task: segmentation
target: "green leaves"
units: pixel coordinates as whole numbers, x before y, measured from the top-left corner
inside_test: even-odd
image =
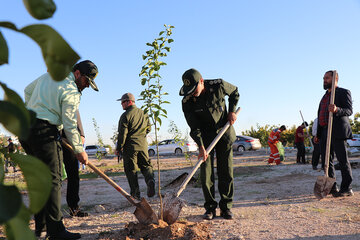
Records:
[[[28,135],[28,130],[30,126],[29,121],[28,123],[27,118],[25,115],[20,109],[19,107],[14,104],[10,102],[4,101],[0,101],[0,121],[7,130],[13,133],[23,139],[25,139]]]
[[[22,203],[20,210],[17,215],[5,224],[5,228],[7,237],[10,240],[24,240],[22,239],[36,240],[36,239],[33,232],[29,229],[30,214],[27,208]]]
[[[29,194],[30,203],[29,207],[32,213],[36,213],[40,211],[47,201],[51,188],[51,180],[52,178],[48,166],[38,159],[34,157],[29,155],[24,155],[15,153],[13,154],[9,154],[11,158],[15,163],[19,165],[26,181]]]
[[[1,45],[0,50],[0,65],[7,63],[8,63],[8,59],[9,55],[8,47],[6,41],[1,32],[0,33],[0,47]]]
[[[37,42],[40,47],[42,51],[43,57],[48,68],[50,74],[54,80],[60,81],[64,79],[69,73],[74,65],[80,57],[72,49],[67,43],[55,30],[48,26],[41,24],[36,25],[31,25],[23,28],[21,31]]]
[[[16,216],[19,211],[20,207],[22,203],[22,199],[21,195],[18,190],[15,186],[6,186],[2,184],[0,184],[0,197],[1,195],[0,202],[0,224],[2,224],[7,221]]]
[[[0,101],[0,121],[4,126],[8,130],[18,136],[22,139],[26,139],[28,135],[30,126],[32,121],[32,118],[29,112],[26,108],[20,96],[14,91],[8,88],[5,84],[0,82],[0,86],[4,89],[4,101]]]
[[[27,10],[31,15],[33,17],[40,20],[42,19],[46,19],[52,17],[52,16],[56,10],[56,6],[52,0],[23,0],[23,2]]]
[[[40,47],[42,51],[42,54],[49,72],[51,76],[54,80],[59,81],[63,80],[69,73],[72,69],[73,65],[77,62],[80,57],[78,55],[58,33],[54,29],[47,25],[41,24],[30,25],[23,28],[19,30],[12,22],[0,22],[0,27],[4,27],[15,31],[23,33],[34,40]],[[2,59],[0,63],[3,62],[8,62],[7,56],[6,59]],[[1,46],[0,54],[5,51]],[[4,57],[6,55],[3,53]]]

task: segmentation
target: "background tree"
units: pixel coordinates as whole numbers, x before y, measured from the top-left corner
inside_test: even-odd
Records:
[[[94,129],[96,133],[97,137],[97,144],[101,147],[105,147],[102,136],[101,135],[98,125],[95,119],[96,118],[92,118]],[[101,152],[97,152],[96,155],[97,159],[100,160],[102,159],[102,155]]]
[[[50,171],[46,165],[38,159],[29,155],[23,155],[19,153],[8,154],[5,147],[0,145],[0,153],[12,159],[20,168],[26,182],[29,199],[29,203],[27,207],[23,202],[18,188],[14,185],[5,185],[4,180],[5,176],[3,159],[0,156],[0,224],[4,225],[6,235],[9,240],[17,239],[21,240],[26,239],[36,239],[29,227],[30,216],[35,213],[41,210],[48,198],[51,187],[51,178]],[[78,61],[79,57],[59,34],[54,29],[47,25],[43,24],[37,24],[31,25],[18,29],[13,23],[4,21],[0,23],[0,28],[6,28],[24,34],[32,39],[40,46],[45,63],[50,74],[54,80],[59,81],[64,79],[70,72],[74,64]],[[14,91],[8,88],[5,83],[0,82],[0,85],[4,91],[4,99],[0,101],[0,122],[7,130],[15,135],[20,139],[26,139],[29,134],[30,127],[35,120],[35,114],[27,110],[24,103],[19,95]],[[28,12],[36,19],[46,19],[52,17],[57,7],[52,0],[45,1],[33,0],[22,0]],[[0,65],[7,64],[9,56],[9,50],[8,45],[1,31],[0,32]]]
[[[186,133],[184,137],[183,137],[181,132],[179,128],[177,126],[174,121],[171,120],[169,126],[168,132],[179,146],[184,147],[186,143],[187,140],[188,142],[188,136]],[[186,151],[186,148],[184,148],[185,150],[183,153],[185,157],[186,160],[190,162],[191,166],[193,166],[192,161],[191,161],[189,152]]]
[[[356,114],[355,112],[353,119],[350,118],[350,122],[352,129],[353,134],[359,134],[360,132],[360,114],[358,111]]]
[[[158,132],[162,123],[161,117],[167,118],[167,111],[163,107],[164,104],[168,104],[168,101],[164,100],[164,96],[168,95],[168,93],[164,91],[161,82],[162,78],[159,73],[161,67],[167,64],[159,59],[166,57],[168,52],[170,52],[170,47],[167,45],[174,41],[170,37],[172,33],[173,26],[169,25],[164,25],[166,31],[161,31],[158,38],[155,38],[152,43],[147,43],[145,44],[151,48],[141,57],[148,62],[143,66],[139,75],[141,77],[141,84],[146,87],[140,94],[139,100],[143,101],[144,105],[141,107],[149,117],[154,127],[157,153],[158,173],[158,193],[160,200],[160,218],[163,219],[163,211],[161,191],[160,170],[160,163],[158,149]]]

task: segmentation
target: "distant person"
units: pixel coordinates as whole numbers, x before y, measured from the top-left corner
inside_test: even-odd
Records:
[[[220,216],[226,219],[232,219],[233,217],[231,210],[233,202],[234,191],[233,170],[233,151],[232,146],[236,138],[234,127],[232,126],[236,120],[236,108],[239,98],[238,88],[235,86],[221,79],[204,80],[199,72],[194,69],[188,69],[182,76],[183,85],[178,95],[183,96],[182,107],[185,118],[190,128],[190,135],[197,144],[199,148],[199,152],[198,159],[203,158],[203,162],[200,168],[200,175],[203,192],[205,200],[204,207],[206,211],[203,216],[204,219],[211,220],[216,217],[216,209],[218,205],[215,195],[214,151],[216,151],[217,166],[218,186],[219,194],[221,198],[219,202],[220,212]],[[210,153],[206,153],[206,149],[215,138],[221,129],[229,121],[231,125],[218,142]],[[225,97],[228,96],[229,107],[226,108]]]
[[[330,99],[333,75],[334,71],[328,71],[324,74],[323,81],[323,86],[326,91],[320,102],[318,112],[318,117],[317,134],[315,138],[315,142],[320,141],[321,155],[322,161],[325,161],[327,134],[329,112],[333,112],[333,122],[331,139],[330,156],[328,172],[329,177],[335,178],[335,170],[333,160],[335,151],[341,172],[342,179],[339,191],[336,182],[335,182],[330,192],[334,197],[354,196],[351,185],[353,178],[350,163],[348,159],[346,147],[346,139],[352,139],[352,130],[350,125],[349,116],[353,114],[351,92],[346,89],[338,87],[338,81],[339,77],[336,73],[335,80],[335,100],[334,104],[330,104]]]
[[[314,139],[316,137],[318,121],[318,119],[317,117],[314,121],[312,128],[312,140],[314,148],[313,150],[312,157],[312,166],[313,170],[317,170],[317,168],[320,158],[321,153],[320,150],[320,144],[315,142]],[[322,160],[321,165],[323,166],[320,168],[324,169],[324,163]]]
[[[6,157],[5,160],[5,173],[9,172],[8,171],[8,167],[11,166],[13,167],[13,171],[16,172],[16,166],[14,162],[12,162],[10,157]],[[5,148],[7,148],[7,152],[10,153],[14,153],[16,149],[14,144],[12,140],[12,138],[8,138],[8,146]]]
[[[62,220],[61,203],[61,167],[63,163],[63,158],[59,128],[62,125],[68,140],[74,150],[76,158],[84,164],[88,164],[88,156],[84,150],[80,135],[77,129],[76,112],[80,103],[80,98],[83,90],[91,86],[94,90],[99,91],[94,81],[98,71],[96,65],[89,60],[85,60],[76,64],[66,78],[61,81],[54,81],[48,72],[44,74],[28,85],[25,89],[25,103],[28,108],[36,113],[36,120],[32,127],[28,138],[20,141],[27,154],[37,157],[49,167],[52,178],[52,186],[48,201],[40,212],[35,215],[35,235],[39,238],[46,225],[47,236],[51,239],[78,239],[82,237],[79,233],[72,233],[66,230]]]
[[[306,164],[305,153],[304,137],[307,136],[304,134],[304,130],[308,125],[309,124],[305,121],[296,129],[295,136],[295,143],[297,150],[297,155],[296,162],[299,163]]]
[[[279,151],[277,147],[277,143],[278,143],[281,136],[281,133],[286,130],[285,124],[284,126],[283,124],[280,128],[276,128],[272,130],[268,138],[268,143],[271,152],[268,160],[268,164],[272,164],[274,162],[278,165],[281,163]]]
[[[79,193],[80,180],[79,173],[79,163],[73,151],[68,148],[62,144],[63,152],[63,159],[65,167],[67,178],[67,188],[66,199],[69,209],[70,215],[74,217],[87,217],[88,213],[81,211],[78,204],[80,200]],[[81,137],[82,143],[83,145],[85,141],[85,136],[79,111],[76,111],[77,127]],[[62,131],[62,138],[67,139],[66,135],[64,131]]]
[[[116,149],[116,155],[120,156],[121,153],[123,157],[124,170],[130,187],[130,195],[137,199],[140,199],[140,188],[139,188],[137,172],[139,167],[144,177],[147,187],[147,196],[152,198],[155,194],[155,183],[153,169],[148,154],[148,145],[146,135],[151,131],[151,127],[147,113],[146,115],[142,110],[136,107],[134,94],[126,93],[117,101],[121,101],[122,108],[126,111],[121,116],[118,125],[118,137]]]

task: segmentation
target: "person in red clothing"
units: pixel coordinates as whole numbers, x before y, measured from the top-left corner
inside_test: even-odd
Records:
[[[303,131],[308,125],[308,123],[307,122],[303,122],[296,130],[295,137],[295,143],[297,150],[297,155],[296,162],[305,164],[306,163],[305,158],[305,152],[304,137],[306,136]]]
[[[280,157],[279,152],[276,145],[278,142],[279,141],[281,132],[285,131],[286,129],[286,128],[283,124],[279,129],[277,128],[271,131],[271,132],[268,139],[268,144],[270,148],[271,152],[268,161],[269,164],[273,163],[275,160],[276,165],[279,165],[280,163]]]

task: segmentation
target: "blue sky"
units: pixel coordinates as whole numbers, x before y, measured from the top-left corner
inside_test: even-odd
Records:
[[[172,103],[164,106],[168,111],[168,119],[163,121],[160,134],[161,140],[170,136],[167,132],[170,119],[174,122],[184,134],[188,128],[181,109],[181,97],[177,94],[182,85],[181,76],[186,69],[195,68],[201,72],[204,78],[222,78],[238,87],[240,95],[239,105],[242,109],[235,124],[235,129],[238,134],[252,126],[270,124],[300,125],[301,120],[299,109],[303,114],[306,121],[315,119],[319,101],[324,92],[322,85],[322,76],[328,70],[335,69],[340,73],[339,85],[352,91],[354,112],[360,112],[359,96],[360,86],[358,76],[360,49],[360,0],[354,0],[248,0],[214,1],[210,0],[182,1],[139,0],[127,1],[64,0],[56,2],[57,10],[52,18],[44,21],[35,20],[28,14],[20,0],[2,0],[0,11],[0,21],[11,21],[19,28],[30,24],[43,23],[48,24],[58,31],[80,56],[82,60],[90,59],[99,67],[99,73],[96,79],[100,92],[95,92],[90,89],[85,90],[81,99],[80,110],[86,135],[86,144],[96,143],[97,139],[91,118],[96,120],[105,143],[109,143],[120,116],[123,112],[120,103],[116,101],[123,93],[132,92],[137,98],[143,89],[138,75],[144,63],[141,57],[147,49],[146,42],[151,42],[163,28],[163,24],[174,25],[172,50],[164,61],[168,64],[160,72],[165,90],[170,94],[166,99]],[[42,58],[40,48],[30,39],[24,35],[5,29],[0,29],[9,44],[10,54],[9,64],[0,66],[0,80],[16,91],[23,97],[23,88],[47,70]]]

